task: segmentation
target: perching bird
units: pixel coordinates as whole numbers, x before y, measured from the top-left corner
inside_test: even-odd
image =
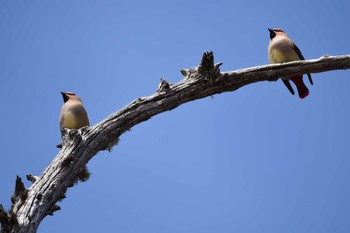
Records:
[[[270,41],[268,49],[268,54],[270,63],[281,63],[300,60],[305,60],[300,50],[287,35],[284,31],[278,28],[273,29],[268,29],[270,33]],[[282,78],[282,80],[290,92],[294,95],[294,91],[289,81],[289,79],[296,85],[298,92],[300,98],[304,98],[309,95],[309,91],[303,81],[303,75],[295,75],[297,76],[292,76],[288,78]],[[313,82],[310,74],[307,74],[311,85],[313,84]]]
[[[61,92],[61,93],[63,97],[64,103],[61,109],[59,120],[60,125],[60,129],[66,128],[71,129],[78,129],[85,126],[90,126],[89,121],[87,113],[80,98],[78,96],[71,92]]]

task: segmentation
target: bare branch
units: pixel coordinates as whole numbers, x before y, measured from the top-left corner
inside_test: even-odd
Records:
[[[80,180],[86,180],[89,174],[85,167],[92,157],[102,150],[110,150],[118,142],[119,136],[134,126],[158,114],[175,108],[185,103],[212,95],[236,90],[243,86],[262,81],[276,81],[278,77],[298,74],[313,73],[350,68],[350,55],[338,56],[324,56],[318,59],[292,62],[288,63],[261,66],[221,73],[219,68],[222,63],[214,64],[213,52],[203,53],[200,65],[194,68],[180,70],[184,77],[181,81],[175,84],[169,83],[162,79],[157,91],[151,96],[138,98],[119,111],[114,113],[90,128],[86,127],[78,130],[63,130],[62,149],[47,168],[43,172],[40,177],[28,177],[33,183],[29,189],[25,188],[21,180],[17,177],[16,189],[13,200],[13,204],[9,215],[0,205],[0,212],[1,232],[35,232],[43,218],[60,209],[55,203],[64,198],[67,190]]]

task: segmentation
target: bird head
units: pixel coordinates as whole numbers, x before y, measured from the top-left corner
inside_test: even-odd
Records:
[[[281,34],[285,34],[285,32],[279,28],[276,28],[272,29],[268,28],[268,29],[270,33],[270,39],[272,40],[276,35]]]
[[[61,93],[63,97],[64,103],[68,101],[69,99],[77,97],[73,92],[61,92]]]

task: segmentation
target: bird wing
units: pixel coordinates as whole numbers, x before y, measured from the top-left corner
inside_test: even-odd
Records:
[[[299,48],[293,43],[293,48],[294,50],[298,55],[300,59],[301,60],[305,60],[305,59],[302,54]]]
[[[299,48],[293,43],[293,48],[295,52],[296,52],[300,59],[301,60],[305,60],[305,59],[302,54]],[[313,81],[311,75],[312,74],[307,74],[310,84],[313,85]]]

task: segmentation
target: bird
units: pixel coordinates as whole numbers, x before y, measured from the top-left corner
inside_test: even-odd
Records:
[[[61,92],[63,99],[64,103],[61,109],[60,115],[59,119],[60,129],[66,128],[71,129],[78,129],[90,125],[87,113],[79,96],[76,95],[72,92]]]
[[[294,61],[301,60],[305,60],[305,59],[300,50],[284,31],[279,28],[272,29],[268,28],[270,35],[270,42],[268,48],[268,55],[270,64],[277,63],[281,63]],[[290,92],[294,95],[294,90],[291,85],[289,81],[290,79],[294,83],[297,89],[299,97],[302,99],[309,95],[309,91],[307,87],[303,81],[303,75],[296,75],[294,76],[281,78],[283,82]],[[307,74],[310,84],[313,85],[313,81],[311,75]]]
[[[74,129],[78,129],[90,125],[88,116],[87,112],[84,107],[82,101],[79,96],[76,95],[72,92],[61,92],[63,99],[64,103],[61,109],[59,119],[59,124],[61,131],[63,128]],[[58,144],[57,147],[61,148],[63,144]]]

